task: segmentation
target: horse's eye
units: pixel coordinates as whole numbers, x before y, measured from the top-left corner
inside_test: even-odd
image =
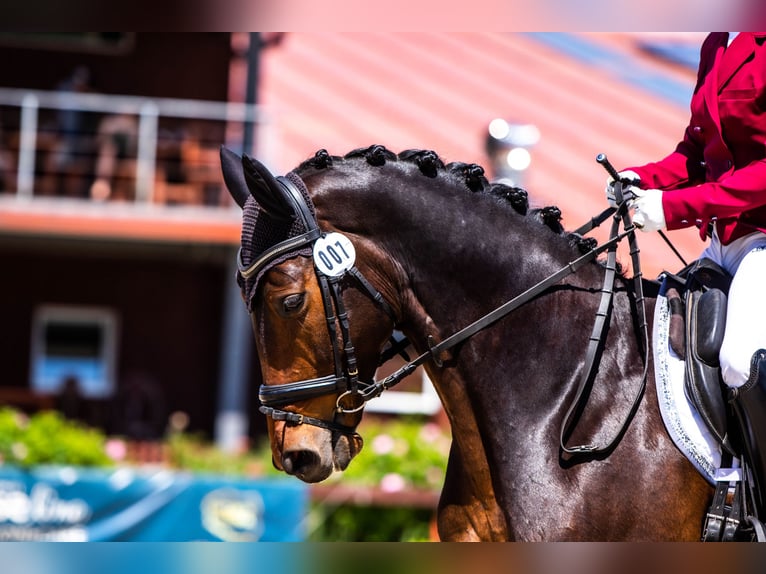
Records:
[[[286,296],[282,301],[283,309],[285,313],[293,313],[297,311],[302,307],[304,300],[304,293],[294,294]]]

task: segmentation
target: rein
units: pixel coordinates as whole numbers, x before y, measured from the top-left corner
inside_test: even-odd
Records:
[[[365,394],[365,401],[378,396],[381,392],[394,386],[428,360],[433,359],[437,366],[441,366],[442,362],[439,355],[461,343],[478,332],[490,326],[513,311],[534,299],[559,282],[564,278],[576,272],[585,264],[591,261],[604,251],[616,246],[622,239],[632,233],[634,229],[629,229],[612,237],[608,241],[593,249],[502,305],[439,343],[432,346],[426,351],[381,381],[370,384]],[[429,343],[434,341],[429,337]]]
[[[616,274],[616,246],[610,246],[607,257],[604,285],[586,356],[586,368],[580,380],[575,397],[562,422],[560,433],[560,449],[569,455],[592,454],[600,454],[611,450],[626,430],[639,405],[644,393],[647,380],[650,348],[639,253],[635,230],[628,209],[628,203],[623,196],[621,183],[618,177],[615,181],[615,195],[619,205],[614,215],[610,237],[615,237],[622,222],[628,236],[631,259],[634,271],[635,302],[644,346],[643,370],[639,387],[630,409],[615,435],[605,445],[587,444],[567,447],[565,437],[573,431],[574,412],[583,404],[584,392],[589,382],[593,381],[597,372],[601,346],[604,340],[612,305],[614,292],[613,287]]]
[[[561,438],[562,451],[572,454],[599,453],[610,449],[626,427],[642,398],[647,378],[649,343],[640,267],[639,251],[635,237],[635,228],[630,219],[627,202],[623,201],[618,209],[610,208],[581,229],[590,226],[614,213],[614,221],[609,239],[494,310],[437,344],[431,346],[428,350],[381,381],[371,383],[362,393],[364,402],[376,397],[386,390],[392,388],[430,358],[441,367],[440,354],[454,347],[537,297],[569,275],[575,273],[585,264],[593,260],[604,251],[608,251],[607,269],[600,303],[586,356],[586,367],[573,402],[569,409],[562,425]],[[602,340],[614,293],[613,286],[616,273],[616,247],[625,236],[629,238],[632,260],[635,272],[636,304],[640,304],[640,326],[644,335],[644,368],[640,387],[630,412],[617,435],[606,446],[586,445],[565,447],[564,435],[571,430],[569,421],[581,403],[585,387],[597,369],[598,348]],[[617,231],[621,222],[626,226],[622,232]]]

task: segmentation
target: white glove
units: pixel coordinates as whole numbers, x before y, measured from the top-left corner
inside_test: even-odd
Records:
[[[608,203],[612,207],[617,207],[614,192],[614,179],[610,176],[607,180],[605,191]],[[638,174],[631,170],[626,170],[618,173],[621,180],[627,179],[630,180],[630,185],[633,186],[638,185],[640,181]],[[625,187],[623,189],[625,192]]]
[[[633,222],[635,226],[645,232],[663,230],[666,226],[662,200],[662,191],[657,189],[651,189],[643,190],[635,187],[631,187],[631,191],[635,194],[635,198],[631,202],[631,207],[635,208],[635,212],[633,216]]]

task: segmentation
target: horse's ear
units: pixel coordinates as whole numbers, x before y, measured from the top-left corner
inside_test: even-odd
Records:
[[[286,191],[279,184],[276,179],[265,166],[255,159],[243,154],[241,161],[245,180],[250,192],[256,200],[260,207],[274,219],[287,221],[296,218],[295,208],[286,195]]]
[[[221,146],[220,153],[221,164],[224,181],[231,195],[240,208],[244,208],[245,203],[250,194],[244,175],[240,156],[228,148]]]

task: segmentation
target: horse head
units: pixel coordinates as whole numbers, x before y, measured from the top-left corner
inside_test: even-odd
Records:
[[[250,316],[261,366],[263,384],[260,389],[261,411],[268,415],[268,427],[274,466],[307,482],[323,481],[335,470],[344,470],[362,447],[362,438],[355,430],[361,419],[365,401],[363,397],[364,381],[371,380],[377,367],[380,351],[393,329],[394,313],[377,290],[364,277],[366,248],[363,243],[356,246],[344,235],[319,226],[311,198],[302,180],[294,173],[275,178],[264,165],[252,158],[221,148],[221,159],[224,178],[230,192],[243,211],[242,244],[238,258],[238,278]]]

